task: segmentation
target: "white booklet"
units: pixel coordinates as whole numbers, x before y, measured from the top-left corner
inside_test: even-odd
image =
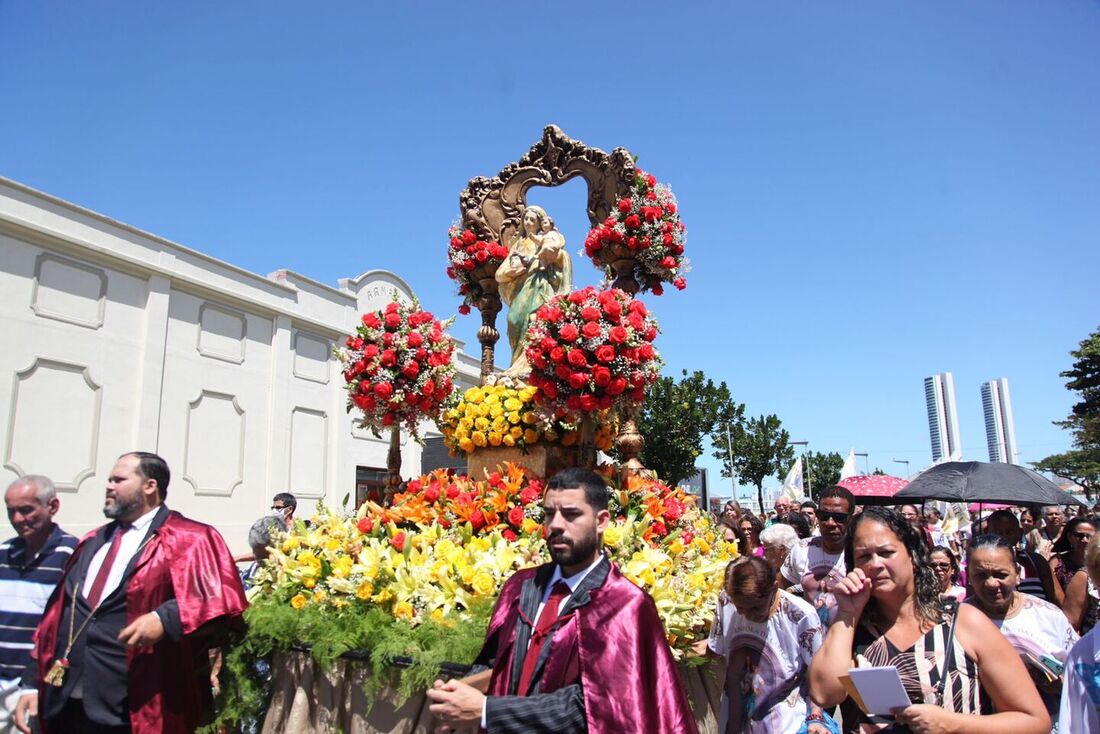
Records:
[[[899,674],[895,666],[883,666],[881,667],[855,668],[849,669],[849,676],[861,700],[861,706],[868,715],[891,715],[893,710],[912,705],[903,685]]]

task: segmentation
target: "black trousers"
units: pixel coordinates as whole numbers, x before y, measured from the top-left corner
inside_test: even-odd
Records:
[[[89,719],[84,711],[83,699],[70,698],[65,704],[58,716],[47,721],[47,727],[49,731],[67,734],[130,734],[131,728],[128,724],[119,726],[100,724]]]

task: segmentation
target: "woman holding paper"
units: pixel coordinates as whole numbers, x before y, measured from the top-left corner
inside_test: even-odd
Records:
[[[845,548],[846,563],[851,572],[833,587],[838,613],[808,671],[812,699],[826,707],[838,704],[849,695],[844,680],[852,668],[875,668],[898,679],[911,704],[891,700],[890,711],[872,707],[873,714],[860,714],[859,721],[863,732],[965,732],[1005,734],[1038,734],[1050,731],[1050,720],[1019,656],[984,614],[968,604],[949,610],[940,597],[940,588],[920,536],[900,514],[889,508],[869,507],[852,520]],[[882,686],[878,684],[860,692],[866,704]]]
[[[1061,695],[1063,666],[1073,645],[1080,639],[1060,608],[1034,596],[1018,591],[1019,576],[1013,545],[998,535],[982,535],[973,540],[968,549],[968,582],[972,592],[967,601],[987,615],[1021,656],[1055,724]]]

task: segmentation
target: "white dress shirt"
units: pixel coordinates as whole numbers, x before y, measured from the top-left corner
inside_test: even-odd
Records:
[[[123,532],[118,551],[108,575],[100,598],[105,599],[118,588],[127,567],[138,550],[159,507],[159,506],[139,517],[127,530],[115,530]],[[90,562],[82,589],[83,596],[87,598],[113,541],[113,534],[97,551]]]
[[[554,586],[560,579],[570,588],[570,594],[562,598],[558,608],[557,613],[567,604],[579,584],[604,558],[603,553],[598,553],[595,562],[588,567],[567,578],[563,577],[560,565],[555,565],[553,573],[546,587],[533,620],[538,620],[552,592]]]

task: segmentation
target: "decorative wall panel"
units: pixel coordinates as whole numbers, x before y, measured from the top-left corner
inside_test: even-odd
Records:
[[[102,388],[91,376],[86,366],[56,361],[39,357],[27,368],[15,373],[5,452],[5,466],[21,476],[27,474],[42,474],[50,477],[59,489],[76,491],[83,480],[95,474],[102,396]]]
[[[199,309],[199,331],[197,349],[201,355],[238,364],[243,363],[245,358],[246,320],[244,315],[209,303],[203,303]]]
[[[329,362],[331,355],[331,347],[329,342],[321,337],[296,330],[293,341],[294,357],[293,372],[296,377],[327,385],[329,379]]]
[[[323,412],[295,406],[291,413],[289,490],[299,498],[324,498],[327,485],[328,446],[327,414]]]
[[[30,308],[37,316],[58,320],[88,328],[97,329],[103,325],[107,287],[107,276],[104,270],[44,253],[36,259]]]
[[[185,441],[183,479],[192,485],[196,495],[230,496],[243,481],[245,452],[245,413],[235,396],[203,390],[196,399],[189,403]]]

